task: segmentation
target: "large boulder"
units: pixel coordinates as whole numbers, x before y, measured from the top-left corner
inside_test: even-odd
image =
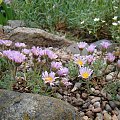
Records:
[[[71,44],[74,43],[68,40],[63,37],[62,37],[49,33],[46,31],[39,29],[33,28],[19,27],[17,28],[12,31],[9,39],[15,42],[22,42],[26,43],[31,46],[35,45],[36,46],[50,46],[55,47],[66,46]]]
[[[16,92],[3,90],[0,90],[0,120],[81,120],[81,119],[78,112],[76,112],[74,108],[72,106],[65,102],[61,100],[50,97],[45,96],[41,96],[37,94],[23,93]]]

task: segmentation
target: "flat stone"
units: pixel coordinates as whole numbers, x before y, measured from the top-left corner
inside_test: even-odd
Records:
[[[15,29],[10,33],[10,35],[9,39],[13,41],[14,42],[23,42],[29,45],[30,46],[39,46],[48,47],[50,46],[55,47],[68,46],[72,44],[73,44],[73,42],[57,35],[56,35],[49,33],[46,31],[40,29],[34,28],[19,27]]]
[[[78,112],[69,104],[61,100],[50,97],[38,95],[38,94],[20,93],[11,91],[1,90],[0,91],[0,120],[36,120],[79,120],[81,119]]]
[[[3,26],[4,33],[6,33],[6,34],[11,32],[13,29],[12,27],[8,26]]]

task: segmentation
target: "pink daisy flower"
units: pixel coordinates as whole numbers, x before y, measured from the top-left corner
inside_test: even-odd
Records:
[[[115,56],[111,53],[108,53],[106,57],[108,63],[110,63],[114,61],[115,60]]]
[[[101,45],[103,49],[107,49],[111,44],[108,42],[103,41],[101,44]]]
[[[85,64],[87,60],[81,56],[79,57],[74,57],[74,63],[75,63],[80,67],[85,65],[83,64]]]
[[[57,70],[61,68],[62,68],[62,64],[63,63],[59,62],[52,61],[51,64],[51,68]]]
[[[17,42],[16,44],[15,42],[15,47],[20,48],[25,48],[26,47],[25,43],[21,43]]]
[[[95,49],[96,46],[94,44],[90,44],[92,45],[88,46],[87,50],[89,53],[93,53]]]
[[[87,46],[87,43],[85,42],[80,42],[78,43],[77,44],[79,49],[82,50]]]
[[[53,72],[48,73],[47,71],[46,71],[42,73],[42,79],[43,79],[45,83],[49,83],[50,85],[54,85],[55,80],[59,77],[55,77],[55,73]]]
[[[81,67],[79,71],[81,77],[85,79],[88,79],[91,75],[93,72],[94,71],[86,67]]]
[[[68,75],[69,71],[68,68],[64,67],[60,68],[57,72],[58,75],[60,76],[64,76]]]

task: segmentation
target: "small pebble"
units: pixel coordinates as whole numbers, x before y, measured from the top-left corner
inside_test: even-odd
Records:
[[[89,118],[93,118],[94,114],[93,112],[89,110],[89,111],[86,112],[86,114]]]
[[[109,101],[109,104],[112,108],[113,110],[116,106],[116,105],[113,101]]]
[[[98,90],[99,90],[99,86],[95,86],[95,89]]]
[[[87,93],[82,93],[82,97],[83,99],[87,99],[88,95]]]
[[[106,98],[107,94],[102,88],[101,93],[101,95]]]
[[[85,113],[81,111],[80,114],[81,118],[82,117],[86,114]]]
[[[120,108],[120,101],[114,101],[117,107]]]
[[[112,120],[119,120],[117,116],[114,114],[112,118]]]
[[[120,100],[120,95],[117,94],[116,96],[118,100],[119,102]]]
[[[96,97],[90,101],[93,103],[94,103],[101,100],[101,98],[100,97]]]
[[[92,105],[96,108],[100,107],[100,102],[96,102]]]
[[[95,90],[94,93],[99,94],[100,94],[100,91],[99,90]]]
[[[87,120],[90,119],[86,116],[84,116],[82,120]]]
[[[86,102],[82,107],[82,108],[87,109],[90,104],[90,102]]]
[[[97,113],[96,116],[97,116],[95,120],[103,120],[103,115],[101,113]]]
[[[101,112],[102,110],[99,106],[98,108],[94,108],[96,109],[92,108],[92,112],[97,113]]]
[[[90,90],[94,92],[96,90],[94,88],[90,88],[92,89]]]
[[[119,80],[120,78],[120,73],[119,71],[118,78]]]
[[[78,99],[80,98],[80,94],[78,92],[76,95],[77,100]]]
[[[109,107],[109,103],[108,105],[107,103],[105,107],[106,111],[111,112],[112,110],[110,106]]]
[[[72,90],[70,91],[73,92],[77,90],[81,87],[81,83],[79,82],[75,83],[75,84]]]
[[[106,75],[106,81],[110,81],[114,78],[113,77],[111,74],[107,74],[109,75]]]
[[[111,120],[111,114],[110,116],[107,112],[105,113],[104,114],[104,118],[103,116],[104,120]]]

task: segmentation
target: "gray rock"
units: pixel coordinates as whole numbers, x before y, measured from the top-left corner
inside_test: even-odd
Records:
[[[9,33],[14,29],[12,27],[8,26],[3,26],[4,33]]]
[[[73,42],[57,35],[52,34],[40,29],[33,28],[19,27],[15,29],[10,33],[10,35],[9,39],[13,41],[14,42],[23,42],[29,45],[30,46],[42,46],[46,47],[50,46],[55,47],[68,46],[72,44],[73,44]]]
[[[8,20],[7,25],[13,28],[13,29],[19,27],[25,27],[26,26],[24,21],[22,20]]]
[[[111,44],[112,44],[110,40],[102,39],[103,40],[99,40],[93,43],[94,45],[95,43],[96,48],[100,50],[101,50],[101,45],[99,45],[103,42],[107,42]]]
[[[1,90],[0,91],[0,120],[36,120],[80,120],[79,114],[78,114],[72,106],[65,102],[58,99],[57,99],[50,97],[45,96],[41,96],[37,94],[33,94],[21,93],[11,91]]]
[[[72,53],[73,54],[80,54],[80,51],[78,47],[77,43],[75,43],[71,45],[67,48],[67,51]],[[88,53],[86,49],[87,48],[83,49],[82,54],[83,55],[87,55]]]

